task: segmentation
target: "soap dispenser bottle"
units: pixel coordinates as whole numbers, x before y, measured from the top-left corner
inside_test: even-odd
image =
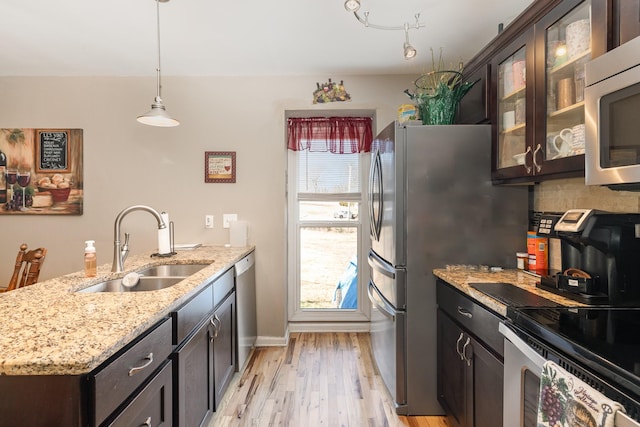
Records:
[[[95,277],[97,273],[97,261],[96,250],[94,245],[95,241],[89,240],[84,242],[86,243],[84,258],[84,269],[86,277]]]

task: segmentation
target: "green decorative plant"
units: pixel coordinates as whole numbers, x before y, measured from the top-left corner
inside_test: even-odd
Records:
[[[444,125],[453,124],[460,100],[464,97],[477,81],[471,82],[462,82],[463,65],[461,61],[458,65],[457,70],[447,69],[445,68],[441,49],[438,61],[435,60],[433,49],[431,49],[432,57],[432,66],[431,70],[423,74],[414,81],[415,88],[412,93],[406,88],[405,93],[416,102],[419,109],[419,116],[423,124],[430,125]]]

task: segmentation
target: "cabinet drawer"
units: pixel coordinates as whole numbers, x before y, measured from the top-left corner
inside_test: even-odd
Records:
[[[92,389],[92,395],[95,402],[95,425],[99,425],[137,388],[166,360],[172,351],[171,338],[171,329],[172,325],[169,319],[167,318],[109,363],[91,376],[90,381]]]
[[[161,370],[133,399],[113,421],[106,425],[112,427],[140,426],[159,427],[168,427],[172,425],[172,365],[171,361],[167,361],[165,365]]]
[[[503,337],[498,330],[498,326],[502,319],[497,315],[475,302],[470,298],[441,280],[437,280],[437,305],[452,318],[489,347],[495,352],[502,356],[504,347]]]
[[[227,270],[223,275],[216,279],[213,285],[213,301],[214,307],[217,307],[234,288],[235,285],[234,268],[230,268],[232,269]]]
[[[175,326],[174,329],[173,344],[176,345],[182,342],[194,329],[213,309],[213,291],[212,286],[208,286],[176,311],[171,313],[172,318]]]

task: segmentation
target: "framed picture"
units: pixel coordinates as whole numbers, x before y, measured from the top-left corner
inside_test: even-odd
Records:
[[[236,183],[236,152],[211,152],[207,151],[205,154],[204,178],[206,183]]]

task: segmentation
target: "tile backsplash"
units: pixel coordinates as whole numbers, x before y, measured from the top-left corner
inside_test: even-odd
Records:
[[[640,213],[640,192],[617,191],[601,186],[585,186],[583,177],[576,178],[546,181],[535,186],[533,193],[533,211],[563,212],[572,208],[592,208],[610,212],[631,213]]]

